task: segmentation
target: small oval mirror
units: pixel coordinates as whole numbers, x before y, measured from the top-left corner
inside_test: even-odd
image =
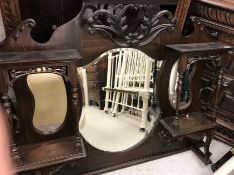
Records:
[[[191,79],[194,73],[194,71],[196,66],[196,62],[188,67],[183,76],[182,85],[182,91],[179,104],[179,108],[182,109],[187,108],[189,105],[191,101],[190,82]],[[179,77],[178,70],[178,61],[176,61],[173,66],[171,70],[169,81],[169,87],[168,91],[169,95],[169,100],[173,108],[176,108],[177,89],[178,75]]]
[[[38,132],[42,134],[51,134],[56,132],[62,125],[65,119],[67,111],[67,97],[66,90],[63,78],[59,75],[58,75],[51,73],[41,73],[37,74],[31,74],[27,76],[27,82],[28,86],[31,91],[31,92],[34,97],[35,105],[33,119],[33,125]]]

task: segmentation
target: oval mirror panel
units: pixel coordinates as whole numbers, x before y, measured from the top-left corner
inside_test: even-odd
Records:
[[[153,93],[153,68],[155,64],[155,61],[139,50],[126,48],[114,49],[104,53],[94,62],[82,69],[79,69],[79,72],[82,77],[85,95],[85,104],[83,107],[82,115],[79,124],[79,128],[82,135],[86,140],[90,144],[96,148],[104,151],[113,152],[125,151],[135,147],[144,141],[151,132],[157,117],[151,116],[148,110]]]
[[[191,95],[190,88],[191,80],[195,70],[196,64],[196,63],[193,64],[189,66],[191,67],[188,67],[183,76],[182,85],[182,91],[180,100],[179,105],[180,109],[182,109],[186,108],[190,105],[191,99]],[[168,91],[169,95],[169,100],[173,108],[176,108],[177,89],[178,77],[179,75],[177,70],[178,68],[178,61],[176,61],[172,67],[169,80],[169,87]]]
[[[66,90],[63,78],[59,75],[58,75],[51,73],[41,73],[37,74],[31,74],[27,76],[27,82],[28,86],[31,91],[31,92],[34,97],[35,105],[33,117],[33,125],[38,132],[44,134],[51,134],[56,132],[62,125],[65,119],[67,111],[67,97]]]

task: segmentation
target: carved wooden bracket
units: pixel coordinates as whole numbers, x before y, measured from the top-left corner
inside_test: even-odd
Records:
[[[221,83],[223,87],[229,87],[230,84],[233,80],[234,82],[234,79],[231,77],[223,76],[222,78],[222,82]]]
[[[48,67],[34,68],[30,68],[26,70],[10,70],[10,77],[11,79],[10,86],[13,86],[14,82],[20,78],[31,74],[44,73],[51,73],[59,75],[63,77],[65,81],[69,81],[71,80],[67,77],[66,73],[67,75],[67,68],[63,66],[64,67]]]
[[[194,63],[199,61],[210,60],[214,60],[218,61],[221,57],[221,55],[219,54],[215,55],[209,55],[204,57],[200,56],[190,57],[188,59],[187,69]]]
[[[127,4],[129,5],[117,4],[119,5],[114,6],[113,10],[103,9],[99,9],[93,12],[92,16],[88,21],[89,27],[89,31],[92,35],[97,31],[106,37],[110,39],[116,44],[122,47],[133,46],[141,46],[146,45],[152,41],[155,38],[163,31],[167,30],[168,31],[174,31],[175,22],[172,13],[166,10],[161,11],[155,14],[153,5],[151,5]],[[138,26],[132,30],[130,28],[127,21],[128,16],[126,14],[128,10],[133,10],[137,12],[137,14],[143,13],[143,17],[139,19],[140,21]],[[164,16],[168,23],[160,23]]]
[[[20,35],[20,34],[26,27],[31,28],[35,27],[36,26],[36,22],[32,19],[27,19],[23,21],[19,24],[19,25],[12,33],[12,38],[16,41],[19,39]]]

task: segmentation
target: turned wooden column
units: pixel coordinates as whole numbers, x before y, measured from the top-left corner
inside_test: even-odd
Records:
[[[1,79],[0,88],[0,105],[2,105],[2,110],[3,108],[5,115],[6,113],[6,118],[8,126],[7,126],[9,133],[10,137],[10,141],[11,147],[12,157],[16,164],[19,165],[21,164],[21,157],[18,150],[18,147],[15,140],[14,134],[14,130],[13,125],[14,115],[12,111],[12,105],[10,99],[8,95],[8,82],[6,82],[6,76],[4,73],[4,71],[0,70],[0,81]]]
[[[174,125],[177,126],[178,126],[179,122],[179,116],[178,118],[179,114],[180,106],[180,101],[183,88],[183,82],[184,74],[186,70],[187,66],[187,56],[185,55],[181,55],[178,60],[178,69],[179,77],[177,82],[177,86],[176,93],[177,93],[176,98],[176,113],[174,117]]]

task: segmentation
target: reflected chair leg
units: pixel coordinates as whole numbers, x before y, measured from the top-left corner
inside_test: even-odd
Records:
[[[108,109],[109,101],[108,103],[110,92],[108,91],[106,91],[105,104],[104,110],[107,114],[108,110]]]
[[[143,96],[143,104],[142,113],[142,117],[140,127],[140,131],[145,131],[146,126],[147,128],[147,124],[148,110],[148,102],[149,98],[147,96]]]
[[[114,117],[115,117],[117,112],[120,98],[120,94],[118,91],[117,94],[115,101],[114,108],[113,112],[112,112]]]

